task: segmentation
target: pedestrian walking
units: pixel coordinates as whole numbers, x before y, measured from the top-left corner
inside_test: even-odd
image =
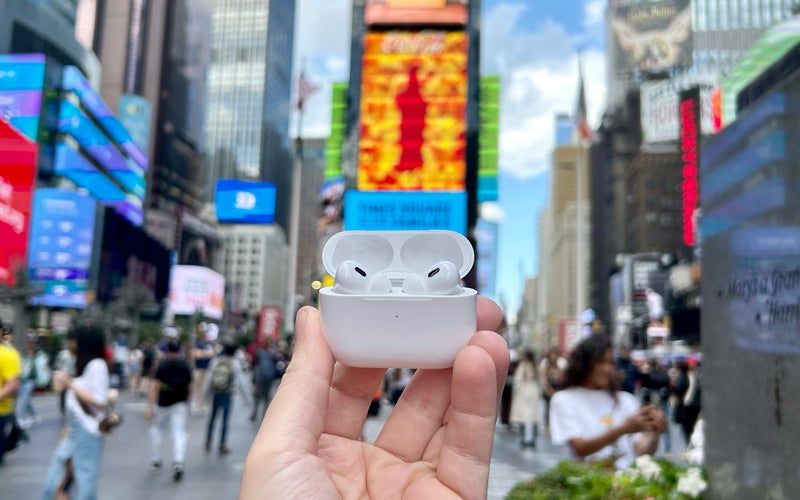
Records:
[[[91,324],[84,324],[77,327],[74,333],[76,340],[76,378],[71,377],[68,373],[59,371],[54,376],[54,384],[57,389],[65,388],[67,392],[65,399],[68,428],[55,450],[45,479],[43,499],[49,500],[54,498],[67,473],[67,464],[71,459],[71,468],[74,479],[72,485],[75,489],[73,498],[84,500],[93,500],[99,497],[97,493],[104,441],[99,422],[104,418],[108,402],[110,380],[108,366],[105,356],[105,332],[101,327]]]
[[[237,389],[250,403],[247,385],[241,365],[234,357],[239,347],[235,344],[230,342],[225,344],[222,354],[211,362],[208,372],[210,374],[206,379],[202,393],[211,399],[211,410],[209,418],[205,446],[205,450],[210,451],[213,440],[215,422],[218,414],[221,413],[221,431],[218,450],[220,455],[226,455],[231,451],[227,446],[228,423],[233,401],[233,394]]]
[[[34,390],[38,388],[45,388],[50,384],[51,374],[48,356],[39,346],[39,340],[37,334],[28,334],[26,350],[22,355],[22,365],[21,382],[16,407],[16,416],[20,427],[27,428],[40,422],[31,401]]]
[[[521,446],[535,448],[538,429],[540,410],[539,400],[540,394],[540,387],[537,367],[534,352],[526,348],[522,353],[514,374],[512,397],[509,420],[510,424],[521,426],[522,430]]]
[[[270,402],[272,387],[278,375],[276,364],[276,359],[279,355],[277,349],[272,349],[268,340],[264,339],[260,343],[256,353],[254,380],[255,381],[253,406],[250,420],[254,421],[258,418],[263,417]],[[258,411],[263,401],[263,411]]]
[[[20,386],[21,364],[21,358],[17,350],[9,343],[5,341],[6,334],[0,345],[0,467],[3,463],[5,453],[11,445],[12,432],[16,433],[20,432],[15,427],[16,423],[14,414],[15,398]]]
[[[75,352],[77,351],[76,340],[74,337],[75,332],[74,330],[67,335],[64,347],[60,350],[56,357],[54,364],[54,370],[57,372],[64,372],[73,377],[76,376],[76,363]],[[59,407],[62,418],[66,418],[65,405],[66,389],[61,389],[59,399]]]
[[[173,451],[173,479],[177,482],[182,479],[184,472],[185,455],[187,443],[186,421],[188,413],[188,404],[192,379],[191,371],[187,362],[180,357],[180,345],[175,339],[166,343],[166,358],[159,363],[154,376],[154,383],[149,396],[145,417],[151,424],[149,430],[152,448],[152,469],[156,471],[160,470],[162,466],[162,435],[165,427],[169,425],[172,437]]]
[[[215,345],[216,337],[216,329],[211,329],[207,326],[203,330],[198,339],[195,343],[192,350],[192,357],[194,361],[193,382],[193,387],[198,395],[202,394],[211,361],[217,356],[218,351]],[[195,409],[199,414],[204,414],[207,408],[203,397],[196,397],[194,403]]]

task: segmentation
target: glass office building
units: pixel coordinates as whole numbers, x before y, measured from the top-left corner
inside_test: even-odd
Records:
[[[205,184],[206,201],[212,201],[216,179],[229,178],[269,181],[276,185],[276,221],[288,231],[290,205],[292,160],[288,128],[292,102],[292,64],[295,6],[295,0],[265,1],[241,0],[220,0],[216,4],[212,17],[212,40],[211,61],[208,77],[208,101],[206,115],[207,178]]]

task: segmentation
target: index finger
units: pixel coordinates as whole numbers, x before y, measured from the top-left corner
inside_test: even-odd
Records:
[[[296,323],[296,343],[291,361],[269,406],[253,446],[260,442],[278,447],[284,442],[291,443],[295,448],[299,445],[306,451],[316,451],[317,442],[322,432],[324,419],[327,412],[330,384],[333,371],[333,357],[320,329],[319,312],[314,308],[305,306],[298,313]]]

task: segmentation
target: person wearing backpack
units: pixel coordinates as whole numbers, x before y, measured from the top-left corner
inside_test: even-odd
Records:
[[[245,398],[249,399],[244,374],[240,365],[234,358],[238,346],[230,341],[224,345],[222,355],[214,359],[209,366],[209,374],[206,378],[203,393],[207,398],[211,398],[211,407],[204,450],[210,451],[213,439],[214,427],[218,412],[222,412],[221,421],[221,432],[219,444],[219,455],[227,455],[230,451],[226,443],[229,417],[232,405],[232,398],[234,390],[238,388]]]

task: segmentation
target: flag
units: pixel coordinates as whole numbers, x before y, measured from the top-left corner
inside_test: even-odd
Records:
[[[575,129],[580,139],[591,139],[593,136],[593,132],[589,126],[587,119],[586,102],[584,88],[584,83],[581,66],[579,61],[579,80],[578,95],[574,115]]]
[[[304,102],[308,97],[318,91],[319,87],[310,82],[306,77],[304,70],[300,75],[298,82],[297,97],[297,108],[302,111]]]

